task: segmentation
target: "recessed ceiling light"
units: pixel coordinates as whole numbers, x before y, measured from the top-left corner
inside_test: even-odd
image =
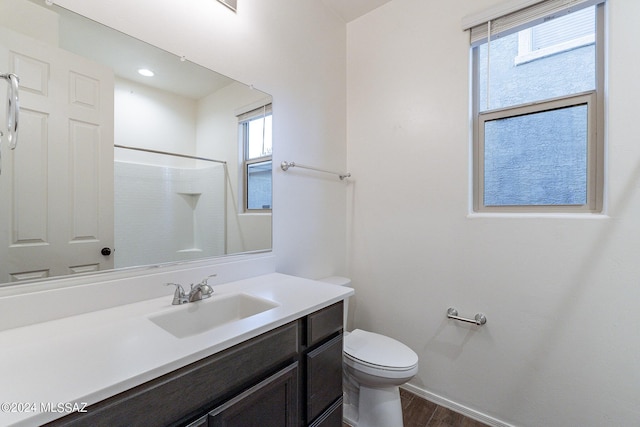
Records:
[[[148,69],[140,68],[142,69],[138,69],[138,73],[143,76],[147,77],[151,77],[154,76],[154,72]]]

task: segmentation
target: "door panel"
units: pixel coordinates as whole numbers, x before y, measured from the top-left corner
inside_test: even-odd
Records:
[[[103,247],[113,247],[113,105],[114,77],[110,69],[60,49],[56,49],[7,29],[0,30],[0,72],[13,72],[20,77],[20,94],[21,116],[18,147],[11,152],[2,142],[2,172],[0,179],[0,256],[0,283],[113,268],[113,257],[100,254]],[[6,115],[4,102],[0,102],[0,121]]]

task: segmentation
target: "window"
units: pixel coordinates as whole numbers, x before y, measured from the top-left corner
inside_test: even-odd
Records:
[[[244,212],[270,212],[272,207],[272,115],[271,104],[255,109],[239,116],[239,130],[243,163],[243,171],[242,180],[244,191]]]
[[[474,133],[473,140],[473,209],[478,212],[601,212],[603,201],[604,138],[603,129],[603,0],[548,0],[472,28],[473,94]]]
[[[573,13],[570,19],[556,19],[548,21],[545,25],[538,25],[518,32],[518,54],[515,59],[515,64],[517,65],[581,47],[595,44],[594,17],[592,8],[585,8]]]

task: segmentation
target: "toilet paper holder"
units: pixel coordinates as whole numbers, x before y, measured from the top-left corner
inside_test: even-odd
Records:
[[[481,313],[477,313],[473,319],[467,318],[462,317],[458,316],[458,311],[454,307],[450,307],[447,311],[447,316],[448,318],[475,324],[481,326],[487,323],[487,319],[485,315]]]

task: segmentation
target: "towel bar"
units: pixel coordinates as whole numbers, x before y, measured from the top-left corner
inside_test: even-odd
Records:
[[[448,318],[475,324],[479,326],[486,324],[487,320],[486,316],[481,313],[477,313],[473,319],[466,318],[458,316],[458,312],[455,308],[451,307],[447,311],[447,316]]]
[[[339,176],[340,180],[351,177],[351,173],[345,172],[346,173],[332,171],[328,170],[300,164],[293,162],[282,161],[281,166],[281,170],[286,171],[292,167],[296,167],[327,173],[337,175]]]

